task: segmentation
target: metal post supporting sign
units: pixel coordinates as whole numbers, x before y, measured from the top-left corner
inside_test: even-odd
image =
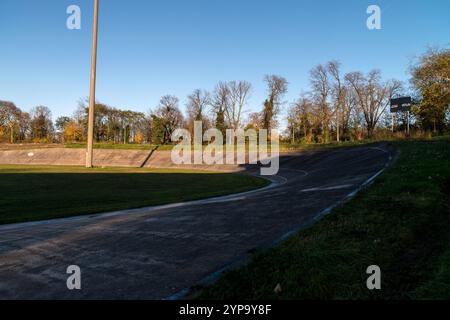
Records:
[[[407,133],[409,136],[410,132],[410,113],[412,105],[412,98],[410,97],[399,97],[401,98],[391,99],[391,106],[390,110],[392,114],[393,112],[392,119],[392,131],[394,131],[394,114],[397,113],[402,112],[406,112],[407,116]]]

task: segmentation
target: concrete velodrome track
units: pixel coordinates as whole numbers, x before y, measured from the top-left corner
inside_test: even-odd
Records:
[[[244,259],[256,248],[269,245],[298,229],[317,220],[333,206],[345,200],[379,174],[390,163],[391,153],[381,145],[377,147],[369,147],[310,152],[297,155],[281,156],[281,168],[270,187],[249,193],[189,203],[49,221],[0,226],[0,299],[161,299],[182,297],[186,289],[203,281],[231,263]],[[78,291],[69,291],[66,286],[66,270],[69,265],[79,265],[82,271],[82,289]]]

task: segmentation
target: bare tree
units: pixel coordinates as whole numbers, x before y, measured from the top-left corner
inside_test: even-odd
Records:
[[[241,125],[243,115],[245,111],[244,109],[248,102],[252,86],[248,81],[232,81],[230,82],[221,82],[216,86],[211,103],[216,114],[220,114],[222,111],[225,117],[226,126],[235,129],[239,128]]]
[[[198,89],[188,96],[186,107],[188,116],[188,125],[191,132],[193,134],[194,122],[197,121],[201,121],[203,126],[203,130],[205,130],[210,126],[210,122],[206,115],[207,113],[207,107],[211,105],[211,96],[209,92]]]
[[[290,128],[293,132],[294,137],[298,135],[303,137],[304,141],[308,143],[312,142],[314,137],[314,133],[320,132],[320,128],[321,124],[320,118],[317,114],[317,111],[312,100],[305,94],[301,94],[303,95],[295,102],[292,105],[289,112],[289,117],[291,121],[291,128]]]
[[[291,144],[295,144],[298,133],[301,126],[302,125],[300,117],[300,113],[298,104],[296,103],[292,104],[288,111],[287,119],[288,123],[288,134],[290,135],[291,139]]]
[[[332,76],[333,82],[331,89],[332,94],[332,98],[334,106],[333,111],[333,115],[336,121],[336,138],[337,142],[340,142],[340,128],[344,111],[344,106],[346,97],[345,96],[347,92],[343,81],[340,74],[340,63],[337,61],[330,61],[328,64],[328,73]]]
[[[158,136],[159,134],[158,140],[164,144],[170,142],[172,133],[182,124],[183,120],[183,116],[178,106],[179,104],[179,99],[176,97],[171,95],[167,95],[162,97],[156,111],[152,114],[152,118],[154,127],[155,134]]]
[[[381,75],[379,70],[373,70],[365,76],[360,72],[354,72],[346,75],[346,80],[348,81],[355,93],[357,98],[357,105],[360,109],[364,117],[367,133],[369,138],[373,137],[374,130],[383,114],[389,105],[391,99],[394,95],[402,86],[401,82],[394,80],[386,82],[381,82]]]
[[[268,99],[264,102],[263,117],[263,128],[269,129],[275,126],[276,116],[280,113],[281,107],[284,103],[283,98],[287,92],[288,88],[288,83],[286,79],[282,77],[275,75],[267,75],[264,79],[268,88]]]
[[[19,140],[21,141],[25,141],[29,135],[31,131],[31,118],[29,113],[25,112],[21,112],[18,127],[19,125]]]
[[[45,106],[37,106],[31,110],[31,132],[32,138],[36,141],[41,141],[50,142],[53,138],[54,129],[53,125],[52,116],[51,112],[49,108]]]
[[[260,130],[263,126],[262,119],[262,114],[259,112],[253,112],[249,114],[247,119],[245,128],[248,129]]]
[[[331,114],[329,100],[331,88],[328,76],[328,71],[326,67],[322,65],[318,65],[310,71],[310,80],[314,99],[316,100],[317,110],[321,120],[321,129],[324,141],[328,143],[329,139],[330,122]]]
[[[229,100],[228,107],[225,111],[225,114],[229,121],[230,125],[233,129],[237,129],[240,127],[245,105],[246,105],[250,95],[251,87],[251,83],[244,81],[235,82],[237,81],[232,81],[228,83],[229,93]]]
[[[350,129],[351,121],[353,121],[353,124],[356,125],[360,124],[360,122],[355,116],[357,100],[356,96],[351,88],[346,84],[344,87],[345,92],[344,95],[344,101],[343,101],[341,118],[342,120],[342,131],[344,135],[348,135]]]
[[[188,96],[187,109],[188,114],[193,120],[198,121],[202,121],[205,115],[207,106],[211,104],[211,99],[210,94],[206,91],[201,90],[196,88],[192,94]]]

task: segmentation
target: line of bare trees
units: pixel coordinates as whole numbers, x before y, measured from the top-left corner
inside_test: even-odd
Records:
[[[202,121],[204,130],[214,127],[225,133],[225,129],[252,128],[258,130],[280,128],[280,120],[288,120],[284,138],[293,143],[324,143],[332,141],[359,140],[366,137],[375,138],[381,133],[391,132],[392,120],[389,110],[390,100],[405,93],[403,85],[399,80],[383,80],[379,70],[374,70],[367,73],[358,72],[342,73],[340,63],[335,60],[315,67],[309,72],[310,84],[310,91],[303,92],[297,100],[289,105],[285,100],[289,84],[285,78],[277,75],[268,75],[263,79],[267,89],[265,102],[261,103],[260,112],[248,112],[250,99],[252,92],[252,84],[246,81],[219,82],[212,91],[196,89],[186,98],[185,115],[180,109],[180,101],[176,96],[168,95],[162,97],[158,105],[146,114],[112,107],[101,103],[96,103],[95,137],[98,142],[168,144],[174,130],[180,127],[187,128],[192,131],[195,121]],[[73,116],[59,118],[53,123],[50,109],[43,106],[34,107],[30,113],[24,112],[12,102],[0,101],[0,141],[12,143],[19,142],[85,142],[88,109],[85,102],[81,102]],[[449,71],[449,50],[442,50],[426,53],[412,70],[411,82],[416,91],[418,104],[412,115],[418,119],[414,125],[421,126],[425,131],[428,127],[445,128],[449,119],[450,96]],[[280,119],[280,114],[285,114],[287,119]]]
[[[120,143],[142,143],[165,144],[170,142],[173,131],[179,127],[193,129],[194,121],[202,121],[205,130],[211,127],[216,127],[224,131],[228,128],[238,128],[242,126],[245,109],[248,105],[251,89],[251,83],[244,81],[232,81],[228,82],[220,82],[213,92],[197,89],[187,97],[186,110],[186,118],[181,111],[179,99],[172,95],[166,95],[161,98],[159,104],[147,114],[116,108],[100,103],[96,103],[95,110],[95,129],[94,134],[97,142]],[[19,142],[85,142],[87,135],[87,129],[88,109],[85,101],[81,101],[72,117],[60,117],[53,123],[51,111],[48,107],[40,106],[35,108],[29,113],[24,112],[12,102],[6,101],[0,101],[0,141],[12,143]]]
[[[342,75],[340,63],[336,61],[332,61],[324,65],[318,65],[310,71],[311,91],[303,94],[290,108],[288,114],[288,127],[292,141],[301,140],[309,143],[314,142],[328,142],[332,140],[340,141],[344,139],[360,139],[364,137],[373,138],[376,128],[386,128],[388,117],[388,112],[391,98],[403,92],[402,82],[395,80],[382,81],[380,70],[374,70],[366,74],[359,72],[353,72]]]
[[[219,82],[212,92],[196,88],[187,98],[185,117],[180,109],[180,101],[176,96],[170,95],[163,96],[157,106],[147,114],[115,108],[101,103],[96,103],[95,136],[97,142],[122,143],[141,143],[168,144],[175,128],[183,127],[193,131],[194,121],[202,121],[204,130],[213,127],[217,128],[223,132],[227,129],[250,128],[257,129],[270,129],[279,127],[279,117],[287,103],[284,98],[288,90],[288,82],[285,78],[275,75],[268,75],[264,79],[267,89],[267,97],[260,112],[247,113],[253,85],[246,81]],[[339,63],[334,61],[324,65],[319,65],[310,71],[311,91],[304,95],[288,109],[288,129],[293,141],[318,142],[329,142],[333,133],[337,141],[348,137],[351,129],[358,130],[364,123],[368,137],[371,137],[389,103],[389,99],[402,87],[398,81],[382,82],[379,71],[371,72],[366,76],[359,72],[350,73],[342,77]],[[0,101],[0,137],[12,143],[19,141],[48,142],[60,141],[67,142],[84,142],[87,135],[87,119],[88,109],[85,102],[81,102],[72,117],[59,117],[53,125],[50,109],[42,106],[33,109],[30,114],[23,112],[11,102]]]

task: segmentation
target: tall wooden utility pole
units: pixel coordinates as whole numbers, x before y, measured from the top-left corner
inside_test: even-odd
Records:
[[[86,157],[86,168],[93,168],[93,151],[94,135],[95,103],[96,76],[97,52],[97,46],[98,24],[98,20],[99,0],[94,0],[94,10],[93,33],[92,55],[91,68],[90,95],[89,102],[89,108],[88,131],[88,137]]]

